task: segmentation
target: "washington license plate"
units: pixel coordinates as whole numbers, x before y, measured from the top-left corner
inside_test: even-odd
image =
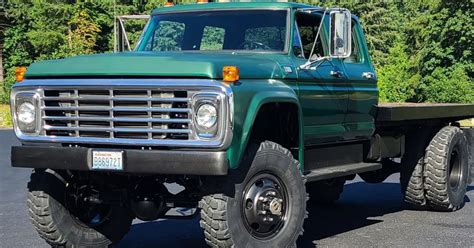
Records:
[[[118,152],[114,151],[92,151],[92,169],[103,170],[123,170],[123,152],[121,151]]]

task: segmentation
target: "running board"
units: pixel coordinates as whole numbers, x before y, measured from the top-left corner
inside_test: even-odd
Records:
[[[371,171],[377,170],[382,168],[382,164],[378,163],[356,163],[352,164],[339,165],[323,168],[313,170],[309,171],[305,174],[307,181],[311,182],[312,181],[316,181],[344,176]]]

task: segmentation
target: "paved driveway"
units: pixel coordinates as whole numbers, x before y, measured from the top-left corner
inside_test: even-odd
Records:
[[[335,206],[327,207],[309,207],[310,216],[305,225],[305,232],[298,242],[298,247],[372,247],[474,247],[474,202],[474,186],[470,185],[466,200],[466,206],[460,211],[453,213],[443,213],[405,210],[401,202],[400,186],[398,182],[398,175],[393,175],[382,184],[372,185],[364,183],[357,179],[347,183],[341,199]],[[10,146],[18,144],[11,130],[0,130],[0,247],[47,247],[33,229],[27,217],[25,200],[26,194],[26,184],[29,179],[30,169],[15,169],[10,167],[9,156]],[[145,222],[135,221],[129,233],[119,245],[120,248],[189,247],[206,247],[203,238],[197,219],[180,221],[176,220],[162,220],[151,222]]]

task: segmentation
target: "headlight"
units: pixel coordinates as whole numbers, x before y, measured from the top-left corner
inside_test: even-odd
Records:
[[[32,103],[28,102],[24,102],[18,107],[17,112],[18,119],[19,123],[21,123],[25,125],[29,125],[33,124],[36,118],[36,112],[35,107]]]
[[[209,129],[213,127],[216,124],[217,120],[217,110],[215,106],[205,103],[207,104],[202,104],[198,109],[197,111],[196,118],[197,125],[201,128],[205,129]]]
[[[26,133],[31,134],[37,132],[37,95],[34,93],[19,93],[15,95],[14,102],[14,107],[13,111],[15,123],[17,127],[22,133]]]

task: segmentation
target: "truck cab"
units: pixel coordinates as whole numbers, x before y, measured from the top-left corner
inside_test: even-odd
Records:
[[[378,103],[377,80],[359,20],[346,9],[317,7],[293,3],[212,3],[173,6],[154,10],[134,52],[92,55],[33,63],[28,69],[24,80],[13,87],[11,101],[14,130],[22,145],[12,147],[12,166],[34,168],[28,188],[30,215],[39,234],[52,246],[100,246],[118,243],[135,218],[147,221],[170,217],[167,211],[177,207],[196,208],[208,245],[216,247],[290,247],[296,243],[306,217],[307,191],[312,203],[336,201],[345,182],[360,174],[366,181],[379,182],[392,173],[402,171],[402,188],[406,202],[438,209],[455,210],[462,206],[469,173],[468,138],[455,121],[474,116],[474,105],[423,105],[424,109],[402,105],[382,105]],[[451,172],[436,178],[427,178],[426,190],[423,175],[447,169]],[[174,194],[169,192],[168,183],[181,184],[186,189]],[[449,185],[444,192],[433,191],[428,187],[435,184]],[[441,163],[431,162],[447,154],[454,157]],[[441,144],[445,148],[428,154],[428,148]],[[438,114],[418,115],[419,111]]]

